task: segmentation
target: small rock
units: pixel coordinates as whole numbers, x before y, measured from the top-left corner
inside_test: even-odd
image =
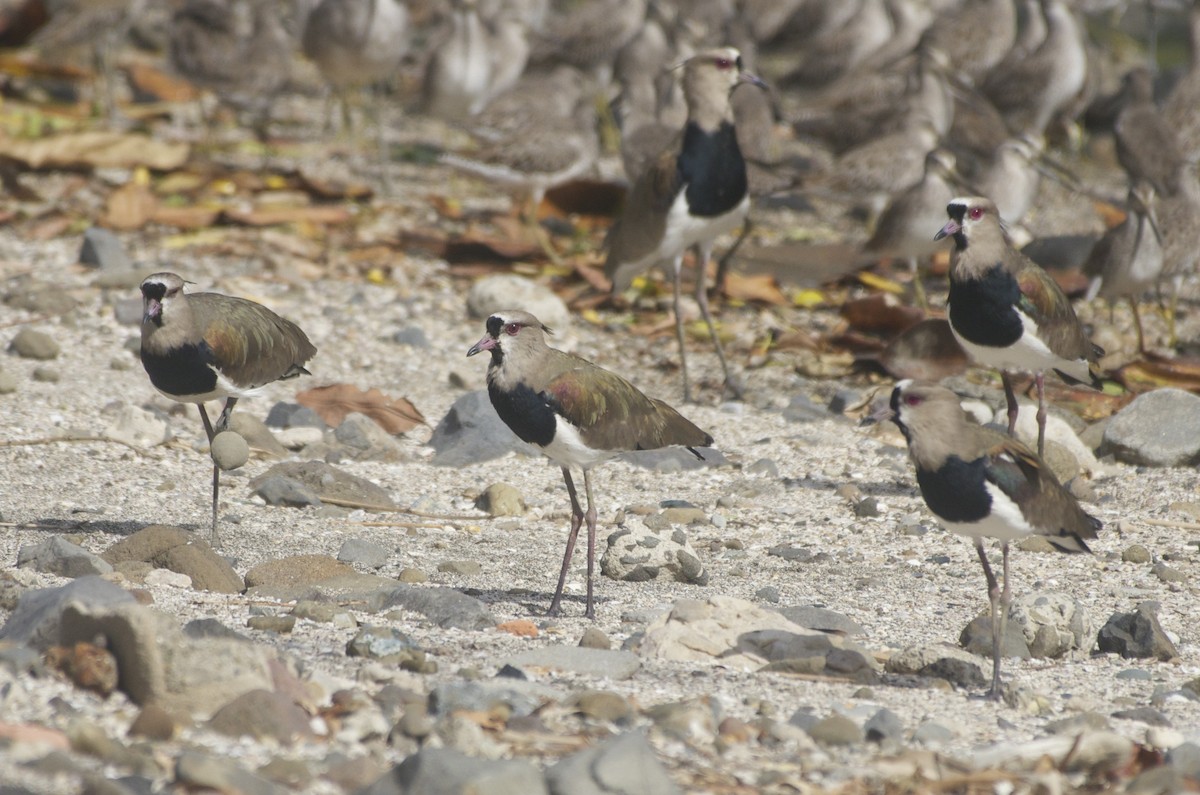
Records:
[[[584,631],[578,645],[583,648],[604,649],[610,649],[612,645],[612,641],[603,631],[595,627],[587,627]]]
[[[959,735],[955,729],[937,721],[930,720],[921,724],[913,734],[913,741],[926,745],[938,745],[952,741]]]
[[[1100,652],[1115,652],[1126,658],[1143,658],[1152,657],[1165,662],[1178,656],[1178,651],[1162,629],[1157,619],[1157,604],[1150,602],[1139,603],[1134,613],[1114,613],[1100,630],[1097,641]]]
[[[362,413],[352,412],[346,416],[334,431],[334,437],[345,449],[351,458],[358,460],[385,461],[395,461],[401,457],[401,447],[394,437],[390,434],[372,418]]]
[[[1076,735],[1086,731],[1101,731],[1110,729],[1110,723],[1105,716],[1093,711],[1087,711],[1072,716],[1048,722],[1045,727],[1046,733],[1056,735]]]
[[[312,554],[308,555],[298,555],[266,561],[250,569],[245,576],[245,583],[248,588],[267,586],[272,587],[283,587],[312,584],[355,573],[353,568],[327,555]]]
[[[1188,578],[1185,573],[1168,565],[1163,562],[1159,562],[1152,567],[1152,573],[1161,581],[1165,583],[1179,583],[1186,582]]]
[[[316,412],[309,408],[295,403],[280,402],[273,405],[268,414],[264,424],[270,427],[286,429],[305,427],[306,428],[314,428],[323,432],[328,426]]]
[[[272,632],[280,634],[287,634],[293,631],[297,617],[289,615],[260,615],[247,618],[247,627],[255,630]]]
[[[60,352],[60,347],[53,337],[48,334],[26,327],[17,333],[9,345],[9,350],[22,358],[45,361],[57,358]]]
[[[477,561],[465,560],[447,560],[436,565],[439,572],[454,574],[464,576],[473,576],[481,573],[482,569],[482,565]]]
[[[517,760],[495,761],[469,756],[452,748],[426,747],[409,756],[373,783],[357,791],[359,795],[399,795],[406,793],[484,793],[491,795],[549,795],[542,773],[532,763]]]
[[[402,664],[406,662],[424,664],[425,654],[410,637],[395,628],[382,626],[365,626],[347,643],[346,652],[349,657],[365,657],[391,663]]]
[[[0,394],[10,394],[16,392],[19,386],[19,382],[15,374],[7,371],[0,370]]]
[[[522,495],[517,489],[506,483],[496,483],[488,486],[482,494],[476,499],[475,506],[493,517],[508,516],[521,516],[525,514],[526,508]]]
[[[787,619],[796,624],[807,629],[836,633],[843,635],[861,635],[866,633],[865,627],[846,616],[833,610],[813,605],[800,605],[780,608],[776,610]]]
[[[300,508],[310,506],[318,506],[322,504],[320,497],[303,483],[293,478],[281,475],[263,475],[251,482],[252,493],[260,497],[269,506]]]
[[[287,477],[303,484],[307,494],[317,497],[327,497],[355,504],[379,506],[386,509],[396,507],[387,490],[365,479],[354,476],[321,461],[286,462],[275,465],[265,473],[250,481],[251,490],[257,489],[263,480],[277,476]]]
[[[125,251],[120,239],[109,230],[93,226],[84,231],[78,262],[85,265],[111,271],[123,271],[132,269],[133,265]]]
[[[1168,387],[1156,389],[1142,394],[1112,416],[1105,430],[1100,454],[1111,454],[1121,461],[1139,465],[1169,467],[1189,466],[1200,460],[1200,397],[1181,389]]]
[[[640,582],[661,579],[705,585],[709,580],[699,557],[682,530],[654,532],[641,517],[628,517],[624,527],[608,536],[606,547],[600,562],[601,573],[610,578],[632,582]]]
[[[79,578],[59,587],[26,590],[20,594],[14,609],[0,630],[0,639],[16,644],[27,644],[35,649],[44,650],[61,641],[61,622],[63,610],[73,603],[86,604],[95,608],[121,604],[132,605],[135,599],[128,591],[98,576],[89,576]]]
[[[112,566],[104,560],[60,536],[55,536],[41,543],[22,545],[18,551],[16,564],[18,568],[32,568],[36,570],[71,578],[106,574],[112,572]]]
[[[820,720],[807,731],[814,740],[823,745],[836,746],[852,745],[860,743],[864,740],[864,732],[852,719],[840,714],[834,714]]]
[[[314,737],[307,715],[303,710],[282,694],[260,689],[250,691],[234,699],[217,710],[208,722],[208,727],[215,731],[232,737],[249,736],[260,740],[269,738],[286,745],[300,739],[309,739]]]
[[[1151,561],[1151,555],[1148,549],[1144,546],[1140,544],[1133,544],[1122,551],[1122,560],[1127,562],[1143,564]]]
[[[122,405],[103,433],[105,437],[137,447],[153,447],[164,443],[172,437],[167,421],[159,415],[136,406]]]
[[[1123,680],[1138,681],[1151,681],[1153,677],[1150,671],[1142,669],[1125,669],[1115,673],[1114,678]]]
[[[505,663],[521,669],[532,667],[568,672],[578,675],[608,678],[619,680],[630,678],[640,667],[640,659],[636,654],[626,651],[560,645],[539,647],[525,651],[507,659]]]
[[[176,760],[174,778],[176,784],[190,791],[211,791],[223,793],[238,793],[242,795],[283,795],[284,790],[269,781],[246,770],[228,758],[208,756],[195,751],[184,750]]]
[[[1060,551],[1044,537],[1039,535],[1032,535],[1021,539],[1015,544],[1020,551],[1045,554],[1053,554]]]
[[[437,466],[460,467],[492,460],[513,451],[532,457],[540,456],[540,451],[519,439],[498,416],[485,390],[475,390],[459,397],[434,429],[428,444],[435,451],[430,462]]]
[[[476,280],[468,291],[466,302],[469,315],[477,319],[485,319],[495,312],[518,307],[535,315],[546,326],[560,333],[569,330],[571,323],[571,314],[562,299],[546,286],[519,275],[504,273],[489,276]]]
[[[980,658],[955,647],[935,644],[931,645],[909,647],[891,656],[887,661],[886,670],[892,673],[903,674],[914,674],[933,678],[944,679],[957,686],[967,689],[978,689],[988,684],[989,678],[985,675]]]
[[[395,729],[405,736],[414,739],[422,739],[430,735],[434,729],[434,723],[424,708],[414,706],[406,710],[396,725]]]
[[[59,371],[53,368],[44,366],[39,366],[34,369],[32,373],[33,380],[37,382],[48,383],[56,383],[60,381],[61,377]]]
[[[406,567],[400,571],[397,576],[397,580],[402,583],[411,584],[419,584],[429,582],[429,576],[419,569],[411,567]]]
[[[755,591],[755,598],[761,601],[776,604],[780,601],[781,597],[779,589],[773,586],[765,586]]]
[[[352,538],[344,541],[338,552],[337,560],[350,564],[356,564],[369,569],[379,569],[388,562],[392,554],[388,548],[367,539],[359,538]]]
[[[242,436],[250,447],[263,452],[275,458],[284,458],[287,454],[287,450],[275,437],[267,425],[256,416],[248,412],[236,412],[231,415],[228,429]]]
[[[805,395],[793,395],[788,405],[782,412],[784,419],[793,422],[805,423],[823,420],[829,417],[826,409],[816,404]]]
[[[631,731],[600,742],[561,760],[546,770],[545,780],[550,792],[556,795],[598,795],[602,793],[620,793],[624,795],[677,795],[680,791],[658,758],[644,733],[640,731]]]
[[[765,476],[776,480],[779,476],[779,470],[776,462],[771,459],[765,458],[760,458],[746,467],[744,471],[748,474]]]
[[[159,705],[151,703],[144,706],[128,729],[128,734],[132,737],[138,737],[156,741],[168,741],[174,738],[180,728],[179,724],[172,714]]]
[[[574,700],[575,707],[579,713],[596,721],[618,722],[623,723],[631,720],[634,714],[634,709],[630,703],[625,697],[611,691],[597,690],[583,690],[576,694]]]
[[[1166,756],[1166,762],[1186,776],[1193,779],[1200,779],[1200,744],[1188,741],[1176,746],[1169,751]]]
[[[398,330],[392,336],[392,341],[398,344],[403,345],[420,350],[425,350],[430,349],[431,345],[423,329],[417,326],[409,326]]]
[[[224,431],[215,435],[210,446],[210,453],[214,462],[221,470],[226,471],[237,469],[245,465],[249,458],[249,446],[244,438],[239,434],[233,431]]]
[[[433,624],[442,628],[452,628],[475,630],[493,627],[498,623],[482,601],[450,588],[417,588],[405,583],[389,590],[376,601],[372,600],[372,606],[379,610],[397,606],[420,613]]]
[[[898,742],[903,739],[904,729],[903,720],[894,712],[886,708],[881,708],[873,715],[868,720],[864,726],[865,739],[875,743]]]

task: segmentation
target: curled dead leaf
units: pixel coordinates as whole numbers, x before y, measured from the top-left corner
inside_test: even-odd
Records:
[[[407,398],[390,398],[377,388],[364,391],[351,384],[340,383],[306,390],[296,394],[297,402],[315,412],[331,427],[338,427],[349,413],[357,412],[369,416],[390,434],[400,434],[426,422],[420,411]]]
[[[187,160],[190,148],[187,144],[159,140],[140,134],[96,130],[61,134],[35,139],[12,139],[0,137],[0,153],[19,161],[31,168],[60,168],[101,167],[130,168],[140,166],[166,171],[181,167]]]

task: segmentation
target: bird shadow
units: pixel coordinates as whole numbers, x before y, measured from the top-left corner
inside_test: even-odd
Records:
[[[89,534],[98,533],[125,536],[130,536],[150,525],[142,522],[126,520],[122,521],[110,520],[87,520],[49,517],[21,523],[16,525],[15,529],[43,531],[54,533],[72,532]]]
[[[500,589],[460,588],[460,592],[477,599],[490,606],[506,603],[519,605],[529,613],[528,617],[532,619],[541,618],[582,618],[586,605],[586,595],[564,594],[561,601],[562,612],[554,616],[549,615],[548,610],[554,594],[548,591],[534,591],[527,589],[504,590]],[[597,593],[592,600],[597,613],[608,600]],[[578,611],[568,608],[573,605],[578,606]]]

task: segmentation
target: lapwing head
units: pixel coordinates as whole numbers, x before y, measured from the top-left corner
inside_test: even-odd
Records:
[[[947,388],[931,383],[904,379],[895,385],[887,408],[880,411],[881,419],[887,419],[895,423],[911,445],[914,433],[925,435],[949,431],[953,426],[954,419],[962,416],[962,409],[957,395]]]
[[[971,238],[978,235],[980,231],[990,228],[1001,228],[999,215],[996,207],[991,200],[981,197],[959,197],[951,200],[947,206],[947,213],[950,220],[935,234],[934,239],[936,241],[952,235],[959,250],[966,249]]]
[[[466,352],[469,357],[484,351],[491,351],[492,365],[497,366],[505,362],[518,364],[528,358],[533,358],[548,348],[544,336],[553,333],[532,314],[518,310],[505,310],[491,315],[486,322],[486,334]]]
[[[173,315],[172,307],[182,300],[185,281],[175,273],[161,272],[149,276],[142,282],[140,288],[143,298],[143,323],[151,323],[159,327],[163,326],[169,317]]]
[[[711,97],[727,98],[734,88],[743,83],[751,84],[766,90],[767,86],[762,79],[744,69],[742,56],[735,47],[721,47],[704,51],[693,56],[683,63],[684,73],[683,81],[685,96],[690,98]]]

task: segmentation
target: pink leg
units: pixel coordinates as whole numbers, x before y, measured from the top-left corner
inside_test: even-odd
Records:
[[[555,593],[547,615],[554,616],[559,615],[561,611],[561,602],[566,578],[573,553],[578,533],[584,519],[584,513],[579,503],[575,487],[568,467],[562,467],[564,479],[572,503],[572,515],[569,535]],[[585,471],[585,485],[587,482],[587,475]]]

